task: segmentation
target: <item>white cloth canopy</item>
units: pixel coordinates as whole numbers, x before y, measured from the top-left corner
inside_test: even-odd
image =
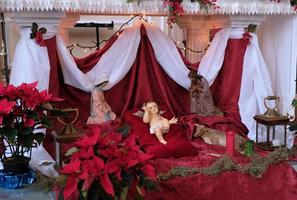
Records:
[[[157,26],[149,24],[145,22],[138,22],[133,26],[126,29],[120,34],[118,39],[115,42],[104,54],[98,62],[89,72],[85,74],[80,71],[75,62],[74,59],[69,52],[61,38],[57,37],[57,49],[62,68],[63,75],[65,83],[72,86],[87,92],[89,92],[93,89],[94,82],[100,74],[107,74],[109,82],[105,90],[107,90],[111,88],[124,78],[134,63],[137,53],[140,40],[140,30],[141,24],[144,24],[150,41],[152,44],[157,61],[165,71],[173,80],[186,89],[188,89],[190,85],[190,81],[187,75],[188,75],[189,71],[183,62],[173,41],[168,38],[165,33],[160,30]]]
[[[124,78],[132,66],[136,57],[140,40],[140,30],[141,24],[144,24],[150,41],[152,44],[157,61],[173,80],[186,89],[188,89],[190,85],[190,81],[187,76],[189,71],[183,62],[173,41],[168,38],[165,33],[160,30],[157,26],[149,24],[140,20],[134,26],[127,28],[120,34],[118,39],[114,43],[104,54],[95,66],[88,73],[84,74],[77,66],[72,55],[71,55],[64,42],[58,35],[57,38],[57,51],[62,68],[63,75],[65,83],[72,86],[87,92],[92,90],[96,78],[102,74],[107,74],[109,82],[105,89],[107,90],[111,88]],[[49,72],[50,68],[47,50],[45,47],[41,47],[33,40],[29,39],[30,29],[25,29],[26,31],[22,32],[22,36],[15,54],[13,68],[11,76],[11,83],[18,86],[22,82],[32,82],[37,80],[40,89],[47,89],[49,82]],[[26,57],[25,61],[21,58]]]
[[[38,80],[38,89],[41,90],[48,89],[49,78],[50,70],[50,66],[47,49],[48,48],[39,46],[34,40],[30,39],[31,28],[23,28],[20,33],[20,39],[18,43],[15,51],[11,74],[10,81],[13,85],[19,85],[23,82],[30,83]]]

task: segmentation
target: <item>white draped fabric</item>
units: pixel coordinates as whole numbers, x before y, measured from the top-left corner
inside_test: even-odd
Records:
[[[216,34],[211,43],[206,53],[202,58],[199,67],[199,73],[204,76],[209,83],[211,85],[212,85],[220,70],[222,66],[224,60],[226,45],[227,47],[227,42],[230,36],[231,32],[231,28],[225,28],[216,33]]]
[[[94,83],[98,77],[102,74],[106,74],[109,80],[109,82],[106,89],[109,89],[119,82],[126,75],[133,64],[134,60],[135,60],[140,40],[140,22],[134,26],[130,28],[124,30],[119,36],[119,37],[106,53],[103,55],[99,61],[89,72],[85,74],[80,71],[75,62],[69,51],[62,40],[58,36],[57,43],[57,49],[60,61],[62,66],[62,70],[65,83],[72,86],[80,89],[84,91],[89,92],[93,89]]]
[[[48,89],[49,78],[50,66],[47,49],[48,48],[39,46],[34,40],[30,39],[31,28],[23,28],[20,33],[20,39],[18,43],[15,51],[10,80],[10,83],[14,85],[19,85],[23,82],[30,83],[38,80],[38,89],[41,90]]]
[[[245,124],[249,131],[249,138],[255,139],[255,133],[256,129],[253,117],[255,115],[264,113],[266,109],[263,102],[265,97],[273,94],[269,74],[258,44],[257,35],[253,34],[245,53],[243,64],[243,68],[240,93],[238,105],[242,122]],[[202,75],[212,84],[220,70],[222,66],[227,42],[229,38],[236,39],[241,38],[244,32],[243,28],[227,28],[218,32],[215,36],[206,55],[202,59],[199,68],[199,73]]]
[[[95,66],[89,72],[85,74],[80,71],[64,43],[58,36],[57,39],[57,49],[62,68],[63,75],[65,83],[72,86],[87,92],[91,91],[97,78],[103,74],[107,75],[109,82],[105,89],[107,90],[111,88],[124,78],[134,63],[137,53],[140,40],[140,29],[141,23],[138,23],[132,27],[125,29],[120,35],[113,45],[104,54]],[[168,38],[164,32],[163,32],[156,26],[143,22],[145,26],[149,39],[152,44],[157,61],[173,80],[186,89],[188,89],[190,85],[190,81],[187,76],[189,71],[182,60],[173,41]]]
[[[160,28],[155,25],[150,25],[152,24],[145,23],[145,27],[150,41],[154,50],[155,55],[158,62],[167,74],[180,85],[186,89],[190,88],[190,81],[188,77],[189,70],[188,69],[185,65],[174,43]]]

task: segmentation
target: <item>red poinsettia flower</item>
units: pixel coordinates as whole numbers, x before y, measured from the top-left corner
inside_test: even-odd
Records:
[[[152,179],[152,180],[156,180],[156,173],[152,165],[148,163],[145,163],[141,168],[145,176],[146,176]]]
[[[12,85],[8,85],[5,90],[4,92],[4,96],[5,95],[9,98],[15,100],[18,96],[19,98],[20,94],[17,88]]]
[[[100,177],[100,179],[102,186],[106,192],[106,193],[111,195],[113,198],[115,194],[114,195],[114,191],[113,186],[107,173],[103,173]]]
[[[0,84],[0,94],[1,96],[5,94],[6,89],[4,85],[2,84]]]
[[[57,97],[55,97],[51,94],[48,94],[47,90],[43,90],[45,91],[41,91],[39,95],[40,95],[40,96],[43,101],[52,102],[57,102],[65,100]]]
[[[76,174],[80,173],[81,169],[80,170],[81,165],[81,161],[80,160],[76,160],[66,165],[65,166],[61,171],[62,174]]]
[[[250,39],[251,41],[252,36],[247,30],[243,35],[243,39],[247,44],[248,46],[250,43]]]
[[[77,186],[79,179],[75,176],[72,175],[67,178],[67,180],[66,184],[64,188],[63,195],[65,200],[69,200],[73,199],[72,197],[76,195],[74,194],[78,192],[77,190]]]
[[[34,119],[33,119],[28,118],[24,119],[24,126],[27,127],[33,127],[35,124],[36,123]]]
[[[1,99],[0,102],[0,124],[2,124],[3,120],[3,116],[8,114],[8,113],[12,111],[13,107],[14,107],[16,102],[14,101],[10,102],[6,100],[8,99]]]

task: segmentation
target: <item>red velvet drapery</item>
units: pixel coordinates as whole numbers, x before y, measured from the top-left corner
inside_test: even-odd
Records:
[[[242,134],[247,134],[248,130],[241,121],[238,104],[240,92],[243,66],[244,55],[247,47],[247,43],[241,39],[229,39],[227,45],[225,53],[225,57],[222,68],[219,73],[211,87],[212,92],[214,101],[216,105],[220,110],[224,112],[226,117],[231,118],[238,131],[235,131]]]

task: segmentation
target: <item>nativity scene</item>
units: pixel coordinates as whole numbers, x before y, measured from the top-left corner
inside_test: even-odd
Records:
[[[0,175],[0,193],[7,195],[6,190],[22,191],[22,188],[29,188],[30,195],[36,195],[42,192],[42,198],[73,200],[78,199],[137,199],[160,200],[203,199],[207,200],[226,199],[282,199],[289,200],[297,198],[297,173],[295,169],[297,154],[294,129],[297,50],[294,45],[297,41],[296,2],[287,0],[279,1],[268,0],[262,1],[230,1],[226,0],[208,1],[143,0],[139,1],[116,0],[112,1],[51,1],[46,3],[41,1],[3,1],[0,5],[2,16],[2,52],[5,79],[0,88],[0,127],[1,161],[3,165]],[[93,48],[77,43],[70,45],[69,30],[75,27],[95,27],[97,43]],[[92,21],[98,16],[104,16],[104,21],[111,15],[115,15],[113,19],[128,19],[120,22],[112,21],[111,26],[118,25],[101,45],[99,39],[99,29],[110,25]],[[17,173],[10,170],[8,165],[27,157],[27,166],[19,165],[10,168],[25,168]],[[13,47],[11,25],[18,26],[20,36],[17,44]],[[94,50],[80,57],[73,55],[74,48]],[[179,39],[178,32],[182,38],[184,47],[174,40]],[[76,110],[75,117],[66,111]],[[60,131],[66,127],[73,131]],[[9,48],[15,48],[11,56]]]

